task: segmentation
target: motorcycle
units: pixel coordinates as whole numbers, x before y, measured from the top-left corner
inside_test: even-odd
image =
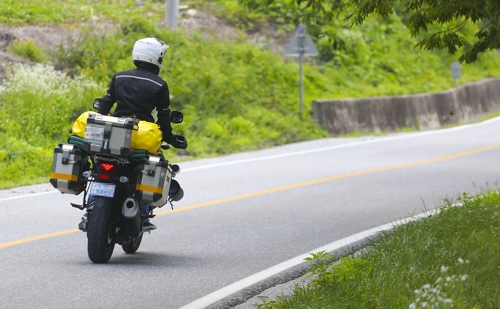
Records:
[[[78,195],[84,192],[82,205],[71,203],[73,207],[87,211],[79,225],[79,229],[87,233],[88,243],[87,249],[89,259],[95,263],[106,263],[110,260],[116,244],[120,245],[125,253],[135,253],[140,246],[144,232],[142,226],[142,218],[154,218],[153,209],[162,207],[168,203],[173,207],[173,202],[183,199],[184,191],[174,178],[180,171],[178,164],[171,164],[163,155],[160,149],[166,150],[171,147],[167,144],[161,144],[161,136],[156,125],[131,118],[120,118],[87,112],[81,115],[74,125],[67,143],[59,144],[54,150],[53,162],[50,183],[62,193]],[[175,135],[176,139],[171,145],[176,148],[187,149],[187,142],[184,136]],[[172,111],[170,117],[171,123],[178,124],[183,122],[183,112]],[[147,215],[141,214],[140,202],[150,206]],[[96,98],[92,107],[97,110],[101,100]],[[140,138],[142,133],[146,138]]]

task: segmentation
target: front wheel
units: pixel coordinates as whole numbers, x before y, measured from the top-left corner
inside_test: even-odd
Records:
[[[91,261],[95,263],[107,263],[110,259],[114,249],[115,241],[115,230],[111,223],[111,215],[113,203],[111,198],[101,197],[96,197],[94,206],[88,220],[87,236],[88,238],[88,255]]]
[[[138,249],[141,243],[143,235],[142,231],[138,236],[132,239],[128,242],[124,244],[122,244],[122,248],[124,252],[131,254],[131,253],[135,253]]]

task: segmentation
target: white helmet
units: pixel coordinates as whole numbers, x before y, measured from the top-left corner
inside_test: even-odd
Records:
[[[149,63],[156,65],[160,70],[162,66],[163,57],[166,51],[170,47],[162,41],[158,39],[154,38],[146,38],[137,41],[134,45],[132,53],[134,63],[137,61]]]

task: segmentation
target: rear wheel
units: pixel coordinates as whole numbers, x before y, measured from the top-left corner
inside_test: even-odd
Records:
[[[142,231],[139,235],[128,242],[124,244],[122,244],[122,248],[124,252],[129,253],[135,253],[138,249],[141,243],[143,235]]]
[[[114,249],[115,241],[115,230],[111,224],[112,200],[111,198],[101,197],[96,197],[95,203],[89,218],[87,231],[88,243],[88,255],[91,261],[95,263],[107,263],[111,257]]]

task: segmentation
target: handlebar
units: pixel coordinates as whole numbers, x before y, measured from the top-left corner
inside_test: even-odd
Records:
[[[171,144],[174,147],[180,149],[186,149],[188,145],[187,141],[185,137],[180,135],[175,135],[176,140]]]

